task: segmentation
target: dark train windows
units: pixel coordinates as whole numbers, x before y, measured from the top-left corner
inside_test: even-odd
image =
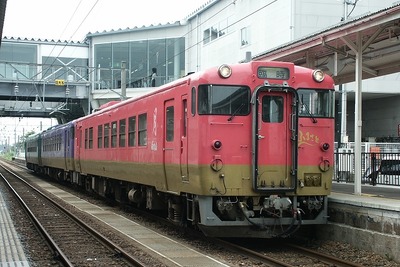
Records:
[[[93,127],[90,127],[89,130],[89,149],[93,149]]]
[[[168,106],[166,109],[166,125],[165,130],[166,128],[166,135],[165,133],[166,139],[166,141],[170,141],[169,142],[173,141],[174,137],[174,106]]]
[[[85,149],[89,148],[88,147],[88,130],[86,127],[85,132],[85,143],[84,141],[85,145]]]
[[[115,121],[111,123],[111,146],[112,148],[117,147],[117,122]]]
[[[239,116],[248,115],[250,112],[250,88],[242,86],[214,85],[201,85],[198,89],[198,113],[201,115],[209,114],[212,115],[230,115]]]
[[[194,86],[191,91],[191,113],[193,117],[196,113],[196,91]]]
[[[136,144],[136,116],[133,116],[128,118],[128,146],[131,147],[135,146]]]
[[[144,114],[140,114],[138,117],[138,136],[139,146],[143,146],[147,145],[147,115],[145,112]]]
[[[119,147],[125,147],[126,141],[126,123],[126,119],[121,119],[119,122]]]
[[[97,137],[98,143],[98,148],[102,148],[103,144],[103,127],[102,125],[98,125],[98,139]]]
[[[105,123],[107,124],[104,124],[104,148],[108,148],[109,146],[109,139],[110,131],[110,127],[109,123]]]
[[[263,122],[275,123],[279,123],[283,121],[284,104],[284,100],[282,96],[273,96],[267,95],[262,97],[262,118]]]

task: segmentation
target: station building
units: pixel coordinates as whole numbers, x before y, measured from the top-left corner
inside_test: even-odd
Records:
[[[156,86],[164,84],[190,73],[225,63],[236,63],[251,59],[252,55],[256,55],[283,44],[288,43],[331,26],[396,5],[393,1],[355,0],[328,0],[324,1],[310,0],[210,0],[183,19],[179,18],[173,23],[143,26],[126,25],[125,29],[88,33],[85,39],[79,42],[69,42],[58,40],[29,39],[20,37],[3,37],[0,50],[0,116],[18,116],[23,113],[27,116],[57,117],[62,122],[87,114],[109,101],[138,96],[154,89],[150,82],[151,74],[156,71]],[[372,124],[366,124],[363,129],[363,137],[397,137],[400,121],[400,113],[397,107],[400,96],[399,73],[364,81],[364,118],[381,117]],[[354,103],[350,95],[355,86],[351,83],[346,86],[349,93],[348,105],[348,125],[354,121]],[[399,39],[400,28],[394,30],[395,40]],[[352,129],[349,128],[349,139],[352,139]]]

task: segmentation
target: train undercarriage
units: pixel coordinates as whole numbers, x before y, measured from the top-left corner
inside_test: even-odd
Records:
[[[298,196],[266,195],[253,197],[237,196],[202,196],[185,193],[180,195],[171,194],[158,191],[152,186],[143,185],[101,177],[69,172],[57,171],[53,170],[44,171],[47,175],[62,181],[66,181],[105,198],[126,205],[133,205],[137,207],[161,213],[174,223],[200,229],[207,236],[226,237],[264,238],[287,237],[294,233],[303,225],[325,224],[327,220],[327,196]]]

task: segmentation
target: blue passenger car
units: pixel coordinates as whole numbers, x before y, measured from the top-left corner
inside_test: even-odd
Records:
[[[28,137],[27,138],[25,142],[25,154],[26,164],[27,168],[32,170],[36,172],[39,172],[40,167],[42,166],[41,159],[41,135],[40,133],[38,134],[32,135]]]
[[[73,144],[74,140],[74,122],[70,122],[65,124],[56,126],[49,129],[42,133],[42,142],[41,161],[43,168],[44,173],[54,178],[65,179],[69,172],[74,170],[74,163],[73,159],[74,153],[74,148]]]

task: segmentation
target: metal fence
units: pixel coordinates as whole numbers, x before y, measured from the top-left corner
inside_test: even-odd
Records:
[[[376,152],[362,152],[361,155],[362,160],[361,165],[361,180],[362,184],[368,184],[377,185],[375,184],[387,185],[400,186],[400,152]],[[338,182],[344,182],[353,183],[355,175],[355,156],[352,149],[338,149],[335,155],[335,174],[334,179]]]

